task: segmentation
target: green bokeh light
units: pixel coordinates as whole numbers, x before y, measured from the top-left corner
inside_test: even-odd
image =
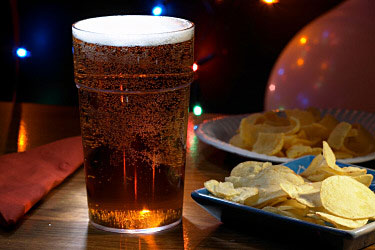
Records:
[[[201,107],[202,106],[196,105],[195,105],[193,109],[193,111],[194,115],[199,116],[203,113],[203,111]]]

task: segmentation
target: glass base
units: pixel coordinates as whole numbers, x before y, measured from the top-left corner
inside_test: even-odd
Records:
[[[140,229],[125,229],[113,228],[100,225],[90,220],[90,223],[95,227],[101,230],[117,233],[121,233],[138,234],[145,234],[152,233],[168,229],[173,227],[179,224],[182,220],[183,219],[179,219],[179,220],[170,224],[164,226],[152,228]]]

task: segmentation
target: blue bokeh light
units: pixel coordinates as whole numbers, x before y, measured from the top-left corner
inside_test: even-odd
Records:
[[[159,6],[155,6],[152,10],[152,14],[155,16],[160,16],[162,14],[163,10],[163,9],[162,7],[158,5]]]
[[[24,58],[29,56],[30,54],[31,53],[24,48],[20,47],[21,48],[17,48],[16,53],[16,55],[20,58]]]

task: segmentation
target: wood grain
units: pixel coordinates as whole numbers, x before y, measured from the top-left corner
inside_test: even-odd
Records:
[[[9,128],[11,121],[12,116],[13,104],[10,102],[0,102],[0,118],[1,116],[0,123],[0,154],[4,154],[6,149],[6,144],[9,132]]]
[[[223,180],[224,176],[228,175],[232,167],[245,159],[224,152],[199,142],[193,131],[193,127],[205,119],[216,117],[216,114],[206,114],[200,117],[189,116],[187,162],[185,184],[183,219],[181,224],[171,229],[154,234],[146,235],[134,235],[110,233],[99,230],[91,226],[88,220],[84,172],[82,167],[69,177],[59,186],[53,190],[42,200],[28,212],[16,227],[11,229],[0,229],[0,249],[289,249],[293,248],[306,249],[308,245],[302,242],[293,243],[289,239],[285,239],[264,233],[260,233],[249,225],[245,225],[251,230],[236,229],[222,224],[204,210],[191,199],[190,193],[194,190],[202,187],[204,181],[211,179]],[[79,134],[79,117],[76,107],[64,107],[29,104],[22,104],[21,120],[23,124],[25,145],[18,145],[18,149],[26,150],[61,138]],[[0,103],[0,111],[7,108]],[[1,121],[1,126],[6,127],[6,121]],[[3,136],[0,143],[5,143]],[[372,245],[369,249],[375,249]],[[309,242],[306,238],[304,242]]]

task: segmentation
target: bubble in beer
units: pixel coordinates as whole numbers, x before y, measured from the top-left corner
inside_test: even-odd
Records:
[[[92,18],[77,22],[73,26],[73,36],[85,42],[110,46],[155,46],[165,44],[171,44],[184,42],[192,38],[194,31],[193,24],[185,20],[173,17],[157,16],[126,15],[122,16],[111,16]]]
[[[186,138],[190,85],[194,78],[192,67],[194,61],[193,54],[194,41],[193,36],[194,24],[176,18],[147,16],[119,16],[86,20],[74,24],[73,31],[75,81],[78,87],[82,135],[84,150],[87,194],[90,220],[93,225],[106,230],[120,232],[149,232],[155,230],[162,230],[177,224],[181,220],[184,191],[184,174],[186,154]],[[135,20],[139,21],[140,25],[134,26]],[[117,25],[116,19],[122,24]]]

